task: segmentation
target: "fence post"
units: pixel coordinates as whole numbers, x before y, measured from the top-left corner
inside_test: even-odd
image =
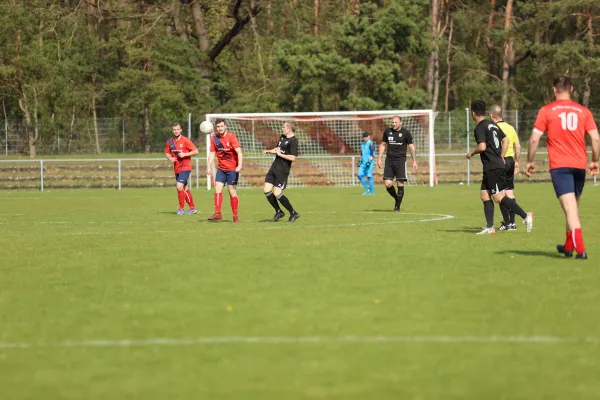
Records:
[[[57,153],[60,154],[60,128],[57,128]]]
[[[356,183],[354,178],[355,174],[355,167],[356,163],[355,160],[355,156],[352,156],[352,174],[351,178],[352,186],[356,186]]]
[[[452,130],[451,127],[452,126],[451,119],[451,112],[448,112],[448,149],[451,149],[451,134]]]
[[[8,122],[9,121],[5,120],[5,156],[9,155],[8,154]]]
[[[126,152],[125,151],[125,122],[126,121],[122,120],[122,153]]]
[[[200,188],[199,183],[199,163],[197,157],[195,160],[196,178],[196,189],[198,189]]]
[[[188,115],[188,138],[191,139],[192,135],[192,115],[190,112]]]
[[[118,159],[118,190],[121,191],[122,178],[121,175],[121,159]]]
[[[44,190],[44,161],[42,160],[40,160],[40,191],[43,192]]]
[[[470,122],[469,107],[464,110],[466,111],[466,115],[467,143],[467,151],[470,152]],[[467,162],[467,184],[469,187],[470,183],[470,159],[468,159]]]

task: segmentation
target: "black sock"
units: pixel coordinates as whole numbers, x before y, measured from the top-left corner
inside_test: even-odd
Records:
[[[270,192],[266,192],[265,195],[268,201],[271,205],[277,212],[280,211],[281,211],[278,202],[277,204],[277,200],[273,194],[272,191],[268,191]]]
[[[500,204],[499,207],[503,217],[503,223],[505,224],[509,224],[510,222],[510,210],[504,206]]]
[[[405,189],[404,191],[404,186],[398,186],[398,192],[397,197],[396,208],[398,208],[400,207],[403,200]]]
[[[278,198],[279,202],[288,210],[290,214],[293,214],[295,212],[293,207],[287,198],[287,197],[282,194],[280,194],[280,195]]]
[[[510,223],[513,224],[515,223],[515,212],[509,210],[509,215]],[[516,200],[517,199],[513,198],[512,199],[516,202]]]
[[[483,202],[485,218],[486,218],[487,228],[492,228],[493,226],[494,212],[494,205],[492,200],[488,200]]]
[[[396,191],[394,186],[393,185],[391,186],[386,188],[387,192],[396,200],[397,200],[397,196]]]
[[[527,216],[526,212],[518,205],[514,199],[504,196],[501,201],[500,204],[505,206],[506,207],[511,211],[525,219]]]

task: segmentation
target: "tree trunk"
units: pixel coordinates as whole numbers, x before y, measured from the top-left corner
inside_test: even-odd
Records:
[[[201,52],[205,52],[209,49],[210,45],[208,35],[206,29],[204,17],[204,13],[200,5],[200,1],[196,0],[191,4],[191,8],[192,14],[194,21],[195,30],[198,37],[199,49]]]
[[[590,86],[591,79],[588,75],[585,78],[585,83],[583,95],[582,100],[582,105],[586,107],[586,108],[589,107],[589,103],[591,96],[591,84]]]
[[[150,106],[146,105],[144,111],[144,128],[145,150],[145,154],[149,154],[151,149],[150,138],[150,114],[149,107]]]
[[[502,75],[503,89],[501,104],[502,110],[506,110],[507,106],[508,98],[510,87],[509,79],[510,77],[510,70],[514,63],[514,49],[513,40],[510,35],[511,35],[510,31],[513,5],[513,0],[507,0],[505,11],[504,31],[505,37],[503,59],[503,71]]]
[[[488,51],[488,59],[490,79],[494,74],[494,65],[495,63],[493,49],[493,44],[491,38],[490,33],[493,27],[493,20],[495,11],[495,7],[496,1],[494,0],[490,0],[490,12],[488,16],[488,20],[487,29],[485,35],[485,44]]]
[[[99,139],[99,133],[97,120],[96,99],[95,91],[92,95],[92,109],[93,119],[94,129],[94,133],[96,152],[97,154],[101,154],[101,149]]]
[[[313,27],[313,35],[318,36],[319,32],[319,0],[313,0],[313,10],[314,14]]]
[[[438,20],[438,0],[432,0],[431,3],[431,29],[430,29],[433,48],[429,56],[427,70],[427,78],[426,89],[430,99],[430,103],[433,104],[433,97],[435,68],[435,64],[437,56],[437,40],[436,28]]]
[[[38,100],[37,91],[35,87],[33,88],[34,100],[34,107],[33,111],[34,117],[34,132],[33,136],[29,135],[29,141],[30,158],[35,158],[37,154],[36,144],[39,137],[39,123],[37,115],[38,107]]]
[[[451,62],[452,36],[453,38],[453,18],[450,22],[450,27],[448,40],[447,59],[446,57],[447,67],[446,83],[445,90],[445,112],[449,112],[449,95],[450,91],[451,73],[452,72],[451,67],[452,67]]]
[[[186,32],[185,25],[181,19],[181,4],[180,0],[174,0],[173,13],[173,20],[176,33],[183,41],[188,42],[188,37]]]

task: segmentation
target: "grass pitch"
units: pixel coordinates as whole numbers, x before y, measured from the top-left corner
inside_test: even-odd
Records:
[[[600,236],[599,187],[587,184],[581,206],[589,261],[568,260],[555,253],[554,245],[563,241],[564,220],[550,184],[525,184],[517,186],[517,202],[536,215],[533,232],[528,235],[518,218],[518,231],[482,237],[474,235],[485,223],[477,186],[407,187],[402,214],[392,214],[393,201],[379,184],[376,196],[361,196],[361,188],[334,189],[328,188],[290,189],[286,193],[302,217],[293,224],[264,222],[274,215],[260,189],[239,190],[241,224],[233,224],[226,193],[223,208],[226,220],[217,224],[205,221],[212,212],[212,193],[194,190],[199,215],[177,217],[175,189],[83,190],[39,192],[23,191],[0,192],[0,399],[565,399],[600,399]],[[496,207],[496,223],[502,219]]]

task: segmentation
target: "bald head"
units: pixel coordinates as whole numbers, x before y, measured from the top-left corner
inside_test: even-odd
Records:
[[[503,119],[502,114],[502,109],[499,105],[495,104],[490,107],[490,115],[493,122],[497,122],[502,120]]]

